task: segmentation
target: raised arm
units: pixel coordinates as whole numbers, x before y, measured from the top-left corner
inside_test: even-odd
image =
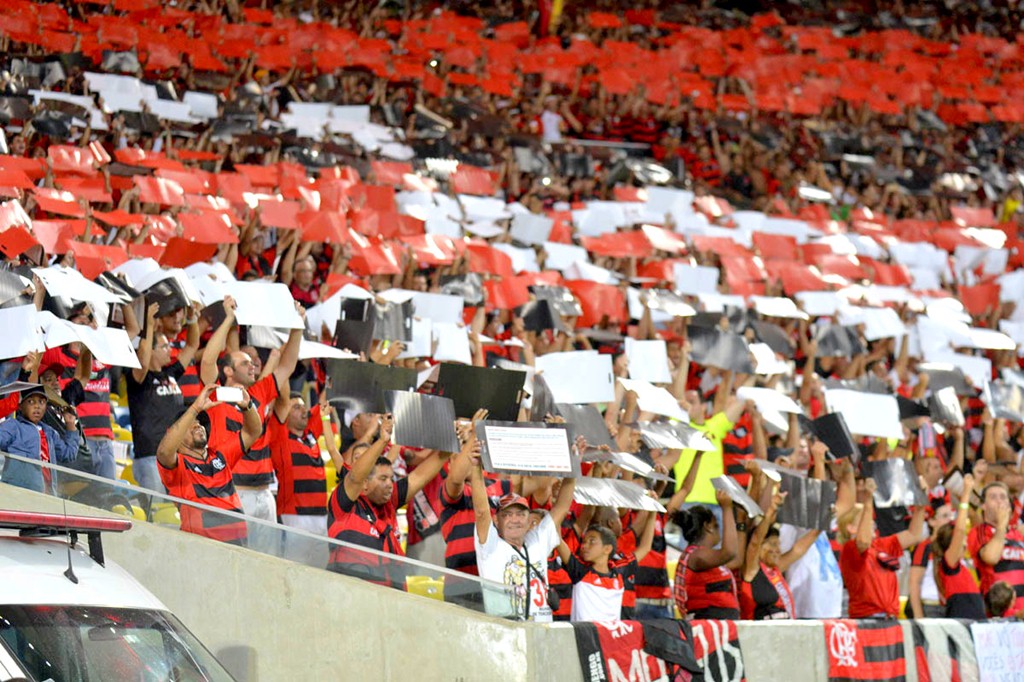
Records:
[[[206,385],[192,405],[187,408],[183,415],[176,420],[163,436],[157,448],[156,455],[159,463],[169,470],[177,467],[178,452],[184,440],[199,414],[205,409],[216,404],[210,402],[209,396],[214,387],[213,385]]]
[[[575,486],[575,478],[563,478],[561,484],[558,494],[550,510],[550,515],[554,523],[556,528],[559,528],[567,515],[572,503]]]
[[[200,368],[200,378],[203,384],[216,384],[218,377],[218,369],[217,362],[227,343],[228,336],[235,325],[235,314],[236,304],[233,298],[229,296],[225,296],[223,303],[225,318],[211,336],[203,353]]]
[[[765,516],[752,534],[747,546],[743,571],[743,579],[747,582],[752,581],[760,569],[760,554],[762,545],[769,529],[773,523],[778,509],[784,501],[786,493],[775,493],[767,510]]]
[[[786,572],[790,566],[804,556],[809,549],[816,541],[821,531],[817,530],[809,530],[796,541],[791,549],[780,557],[778,569],[783,572]]]
[[[188,367],[195,357],[199,349],[200,344],[199,313],[197,304],[193,304],[187,319],[187,331],[186,344],[178,356],[178,362],[184,367]]]
[[[658,514],[655,512],[648,513],[644,524],[643,529],[634,553],[637,562],[643,561],[652,549],[654,536],[657,523],[656,523]]]
[[[967,532],[968,512],[971,495],[974,489],[974,477],[968,473],[964,478],[963,489],[949,547],[945,551],[943,558],[947,567],[952,568],[958,566],[963,557],[965,541]]]
[[[925,514],[927,510],[927,505],[918,505],[914,510],[908,529],[904,530],[896,535],[903,549],[906,549],[915,544],[921,541],[924,524]]]
[[[479,409],[475,413],[471,424],[463,424],[459,430],[460,441],[463,443],[463,447],[457,455],[451,459],[448,474],[445,480],[445,492],[449,500],[457,500],[462,496],[466,479],[470,475],[470,471],[474,464],[475,459],[479,454],[479,446],[467,448],[466,446],[476,442],[475,429],[475,424],[486,419],[488,412],[484,409]]]
[[[385,415],[381,424],[378,438],[353,464],[351,470],[346,476],[344,482],[344,492],[350,500],[355,501],[361,493],[365,483],[371,474],[378,459],[383,453],[391,437],[393,423],[391,415]]]
[[[327,390],[321,391],[319,399],[320,415],[322,422],[324,443],[330,457],[335,467],[336,471],[341,472],[344,467],[344,460],[335,440],[335,435],[331,427],[332,418],[336,418],[336,409],[327,402]]]
[[[874,538],[874,517],[873,494],[877,488],[875,481],[869,477],[864,484],[868,495],[864,503],[855,539],[858,552],[862,554],[868,550]]]
[[[248,451],[252,445],[260,436],[263,430],[263,424],[258,409],[245,389],[243,389],[243,399],[247,405],[243,413],[243,422],[241,434],[242,447],[243,451]]]
[[[292,373],[294,372],[298,361],[300,345],[302,338],[302,329],[293,329],[290,333],[287,341],[282,350],[278,367],[274,370],[274,374],[278,387],[287,386]],[[305,325],[305,314],[304,309],[296,302],[296,308],[303,320],[303,329]]]
[[[153,343],[155,332],[155,319],[159,306],[157,303],[151,303],[147,308],[145,333],[139,344],[138,355],[140,368],[132,368],[132,374],[136,383],[141,383],[146,377],[149,371],[149,367],[152,357]]]
[[[693,488],[704,452],[699,450],[694,452],[694,457],[689,469],[679,489],[670,499],[666,506],[668,515],[674,514],[683,504]]]
[[[701,571],[727,564],[736,557],[738,550],[738,539],[733,504],[732,500],[723,491],[716,491],[716,498],[722,509],[722,538],[721,547],[717,549],[709,548],[702,548],[691,555],[690,566],[693,570]]]
[[[486,543],[493,523],[491,515],[491,511],[481,467],[477,464],[473,467],[470,475],[475,524],[478,542],[482,545]]]

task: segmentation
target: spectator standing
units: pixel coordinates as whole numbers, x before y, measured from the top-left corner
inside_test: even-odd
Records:
[[[980,580],[982,593],[986,594],[997,581],[1004,581],[1013,587],[1016,598],[1009,612],[1015,613],[1024,608],[1024,538],[1017,527],[1009,527],[1012,509],[1008,486],[1001,481],[987,484],[982,491],[982,523],[972,528],[968,538],[968,549],[973,559]]]
[[[63,413],[64,431],[59,431],[42,422],[47,410],[48,402],[44,388],[39,385],[21,392],[17,416],[0,423],[0,450],[29,459],[57,464],[68,463],[76,458],[79,444],[79,437],[74,410]],[[38,492],[53,493],[55,484],[51,469],[38,467],[11,459],[5,459],[2,475],[4,483]]]
[[[198,335],[189,338],[190,344],[181,350],[176,361],[171,361],[171,347],[168,337],[157,330],[156,316],[158,303],[148,305],[145,334],[138,347],[140,368],[132,369],[126,376],[127,393],[129,401],[133,443],[133,475],[140,486],[159,492],[165,492],[155,457],[159,443],[181,413],[184,403],[178,380],[184,372],[183,362],[190,363],[198,348]]]
[[[159,443],[156,453],[161,479],[171,495],[205,506],[178,505],[182,530],[221,541],[245,545],[246,524],[204,508],[211,507],[242,514],[242,508],[232,480],[232,467],[260,434],[261,424],[255,404],[243,390],[243,422],[241,430],[234,439],[223,439],[215,444],[209,442],[208,435],[209,422],[208,410],[218,405],[209,398],[215,386],[206,386],[198,397],[171,426]]]

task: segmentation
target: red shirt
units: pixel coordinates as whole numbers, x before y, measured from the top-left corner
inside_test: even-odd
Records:
[[[840,556],[839,565],[844,582],[849,593],[849,618],[853,619],[870,617],[880,614],[896,617],[899,609],[899,591],[896,571],[885,568],[880,561],[898,560],[904,550],[896,535],[880,538],[875,538],[869,548],[863,553],[858,551],[855,538],[843,545]]]

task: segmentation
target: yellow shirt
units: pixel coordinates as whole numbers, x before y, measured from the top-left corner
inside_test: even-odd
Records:
[[[686,503],[717,504],[715,491],[710,480],[724,474],[722,439],[733,429],[734,425],[726,416],[724,412],[718,412],[701,425],[689,424],[694,428],[702,431],[715,446],[715,450],[706,452],[702,456],[693,489],[686,499]],[[676,491],[680,489],[694,459],[696,450],[683,450],[674,468],[674,474],[676,481]]]

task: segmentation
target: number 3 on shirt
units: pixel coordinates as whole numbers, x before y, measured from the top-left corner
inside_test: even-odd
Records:
[[[547,597],[546,592],[546,588],[539,578],[535,577],[530,580],[530,589],[534,605],[539,608],[545,606]]]

